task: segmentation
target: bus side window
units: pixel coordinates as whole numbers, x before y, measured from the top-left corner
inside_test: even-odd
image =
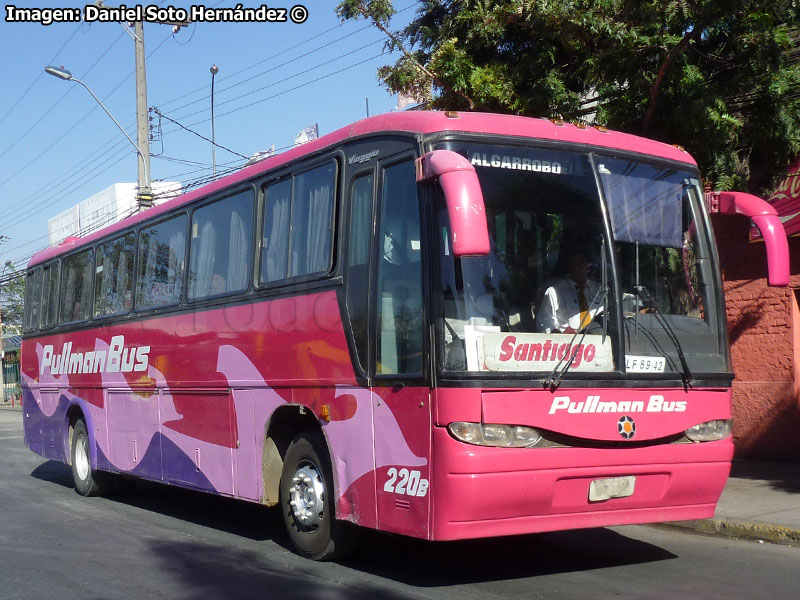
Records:
[[[39,315],[41,291],[42,268],[37,268],[33,271],[28,273],[26,279],[25,294],[24,317],[24,329],[26,332],[36,330],[39,326]]]
[[[266,187],[264,197],[264,204],[262,230],[263,241],[262,243],[260,284],[286,279],[288,260],[289,222],[291,202],[292,180],[290,179]]]
[[[62,279],[61,294],[61,324],[89,319],[90,312],[91,290],[93,265],[91,248],[86,250],[66,257],[63,261],[64,274]]]
[[[296,176],[291,216],[291,232],[289,250],[289,277],[326,273],[331,267],[333,215],[336,173],[335,163],[330,163],[303,173]]]
[[[366,366],[367,340],[367,303],[369,284],[368,273],[372,218],[372,207],[374,180],[373,172],[355,178],[351,188],[350,223],[348,239],[348,259],[346,275],[347,283],[347,307],[354,338],[356,351],[362,366]]]
[[[187,215],[180,215],[140,230],[138,244],[138,272],[136,292],[136,308],[148,308],[176,303],[180,302],[185,264]]]
[[[56,261],[45,266],[43,270],[41,321],[41,327],[51,327],[55,324],[58,302],[59,272],[60,263]]]
[[[132,232],[126,236],[98,246],[96,254],[94,316],[98,317],[107,315],[127,313],[131,306],[135,236]]]
[[[232,292],[244,291],[247,287],[250,270],[250,253],[252,234],[253,190],[248,190],[194,210],[192,218],[190,249],[189,299],[197,299]]]
[[[412,160],[387,167],[384,172],[381,221],[378,239],[377,356],[376,374],[418,374],[422,373],[423,319],[420,220],[414,165]]]

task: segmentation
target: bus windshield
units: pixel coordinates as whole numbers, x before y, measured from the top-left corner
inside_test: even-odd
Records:
[[[624,372],[688,380],[700,373],[727,373],[729,368],[718,315],[718,294],[705,222],[701,217],[699,188],[695,173],[627,158],[533,147],[502,146],[465,142],[447,142],[443,146],[466,156],[477,171],[484,197],[491,248],[487,256],[453,257],[447,211],[442,198],[437,203],[437,233],[441,271],[438,331],[440,361],[444,371],[497,373],[562,371],[567,374]]]

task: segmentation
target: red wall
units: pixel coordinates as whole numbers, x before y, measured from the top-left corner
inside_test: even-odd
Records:
[[[766,257],[763,243],[748,242],[749,220],[741,216],[711,215],[718,246],[723,277],[732,360],[735,374],[733,392],[734,442],[738,456],[779,459],[800,459],[800,337],[800,316],[795,290],[800,294],[800,238],[789,238],[792,273],[790,288],[770,288],[766,282]]]

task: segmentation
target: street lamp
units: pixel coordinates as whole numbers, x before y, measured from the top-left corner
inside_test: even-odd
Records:
[[[219,70],[216,64],[213,64],[210,69],[210,72],[212,76],[211,89],[211,117],[212,139],[212,163],[213,177],[216,177],[215,148],[215,134],[214,111],[214,86],[215,76]]]
[[[139,190],[137,195],[140,211],[143,207],[145,202],[149,202],[151,198],[151,182],[148,162],[140,148],[132,139],[124,129],[108,110],[86,83],[72,76],[71,72],[63,67],[47,66],[44,71],[53,76],[63,80],[76,82],[84,87],[92,96],[134,147],[137,153],[142,161],[143,167],[144,178],[138,182],[138,186]]]

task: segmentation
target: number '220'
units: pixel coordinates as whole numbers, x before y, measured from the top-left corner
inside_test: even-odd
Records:
[[[416,470],[410,470],[403,468],[399,470],[393,467],[388,469],[387,473],[388,479],[383,488],[385,492],[401,494],[410,496],[423,497],[427,494],[429,483],[427,479],[421,478],[420,472]]]

